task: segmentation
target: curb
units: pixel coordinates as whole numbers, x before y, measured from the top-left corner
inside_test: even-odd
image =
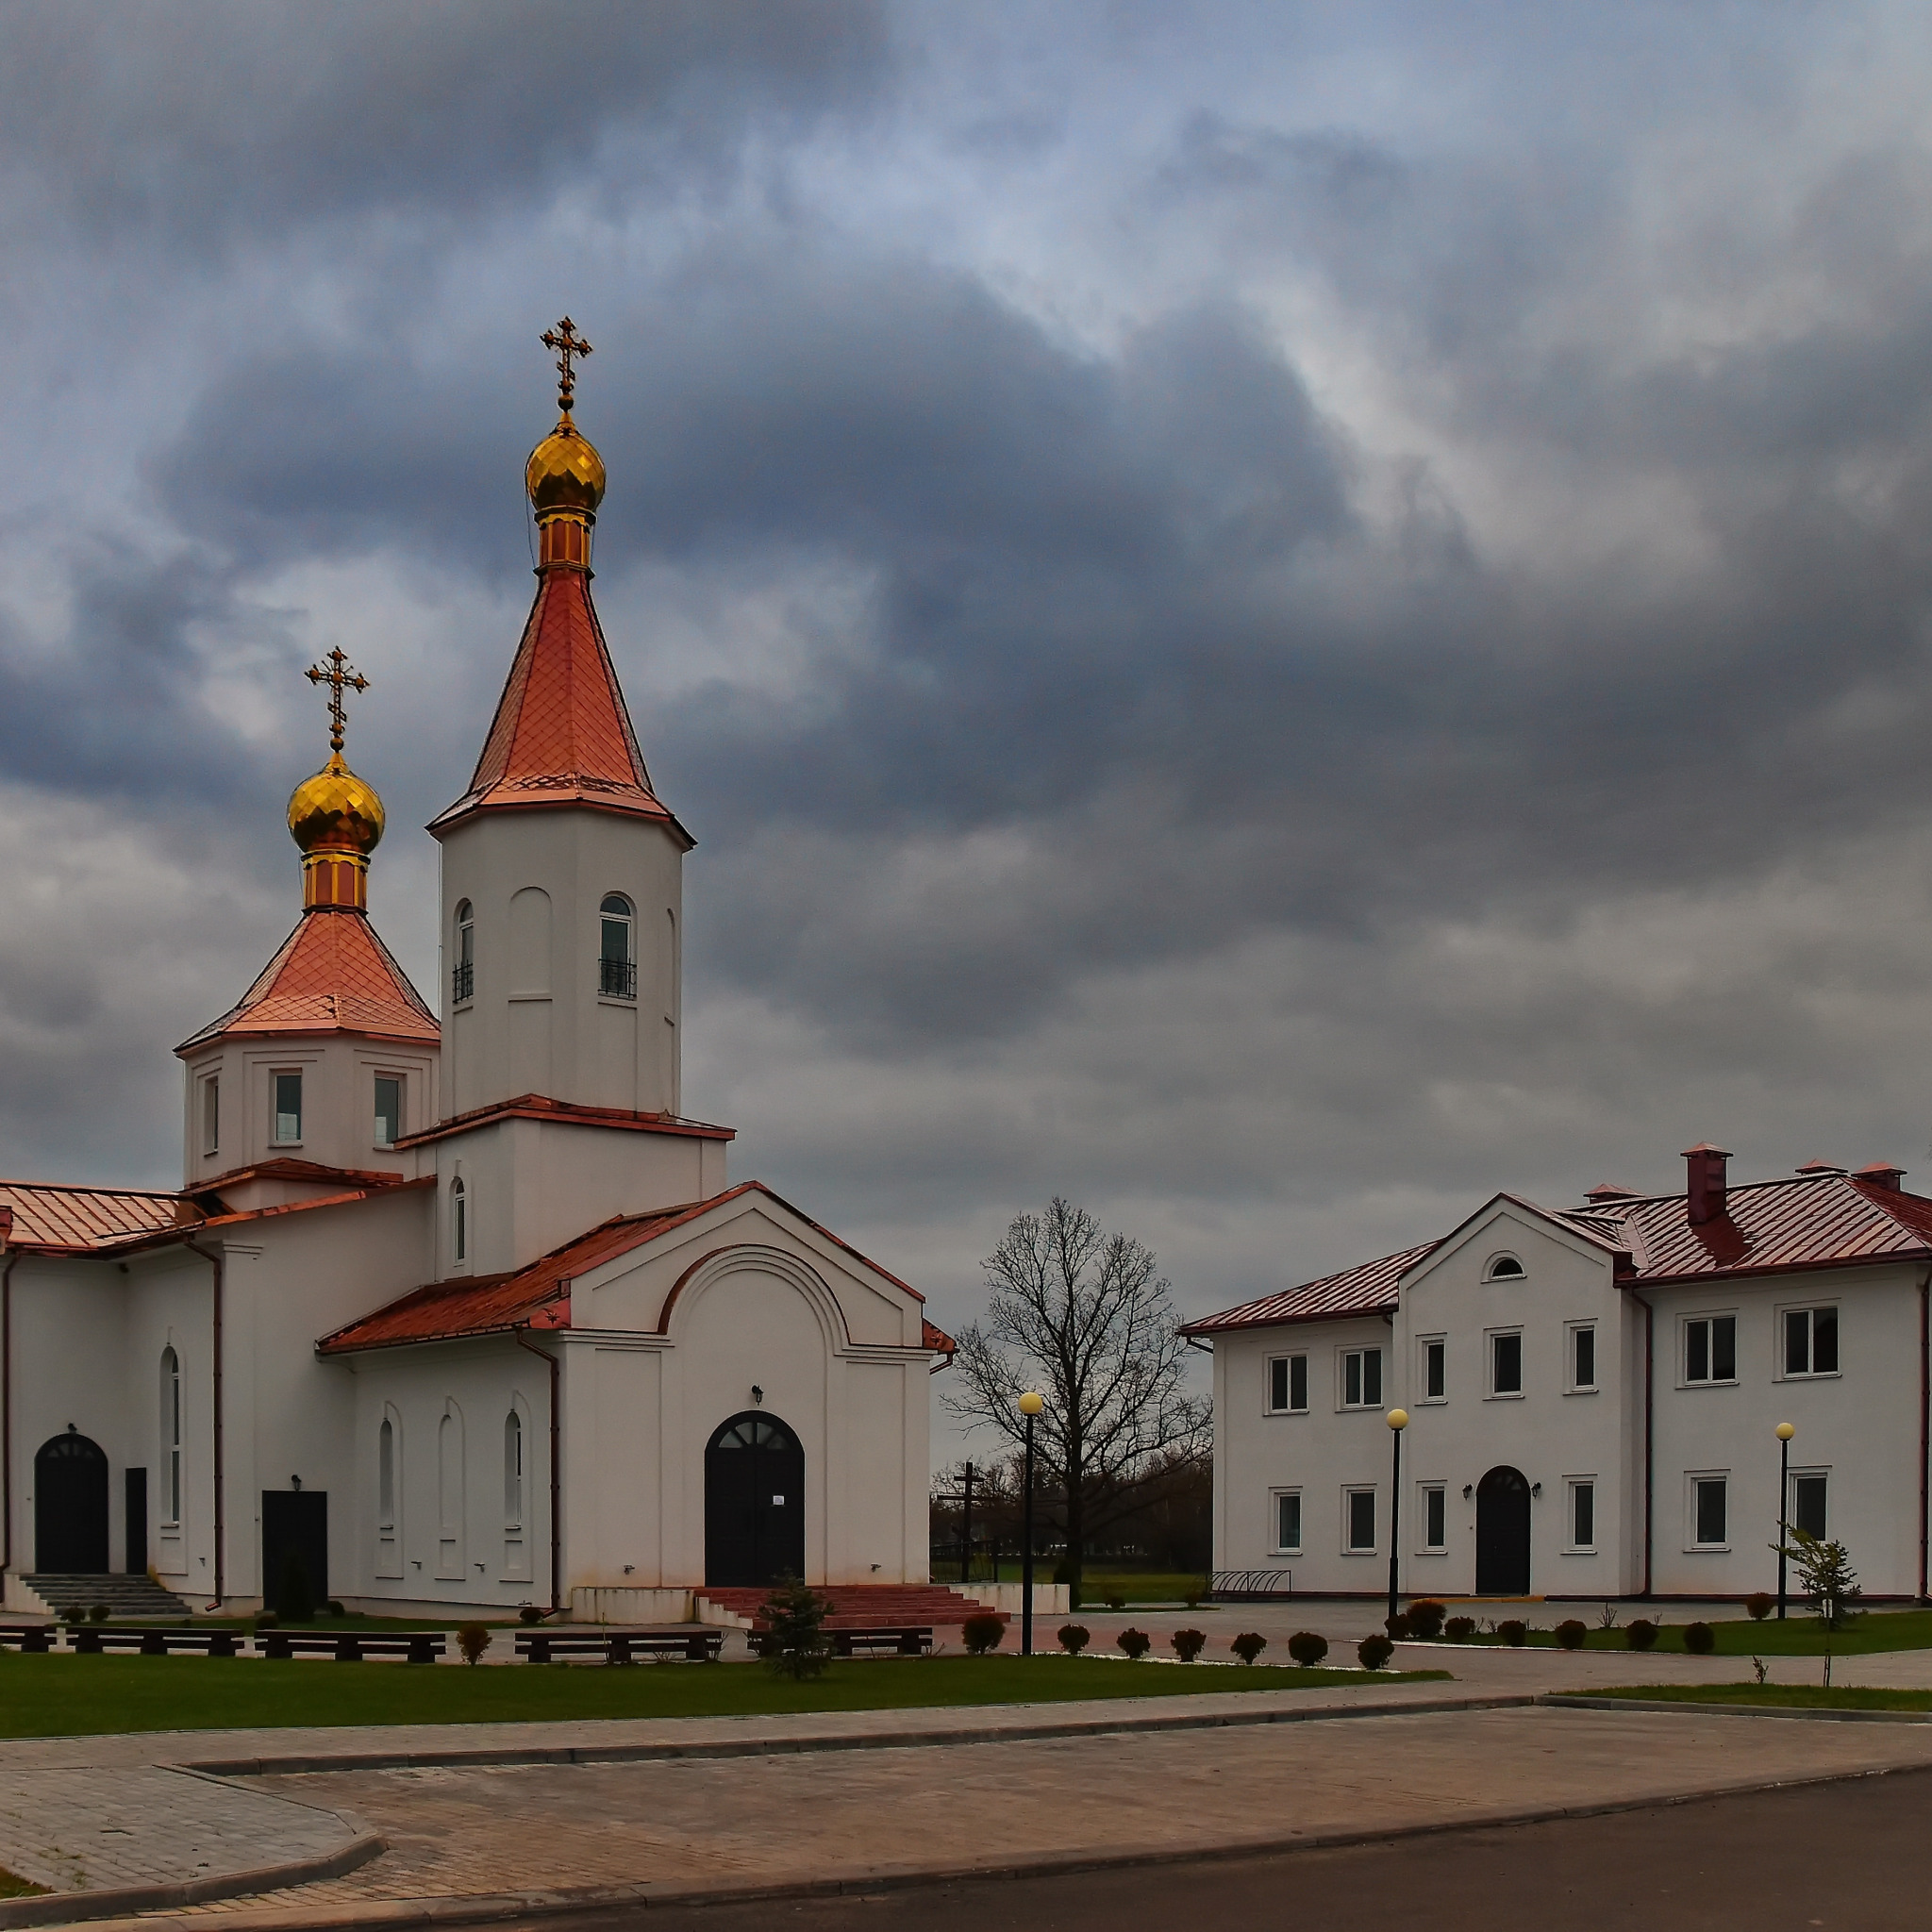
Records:
[[[1727,1705],[1690,1700],[1642,1700],[1628,1698],[1594,1697],[1579,1693],[1545,1693],[1540,1701],[1552,1706],[1600,1710],[1625,1710],[1848,1723],[1932,1724],[1932,1709],[1918,1711],[1791,1706]]]

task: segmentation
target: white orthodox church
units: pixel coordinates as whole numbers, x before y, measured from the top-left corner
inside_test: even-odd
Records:
[[[367,870],[384,826],[381,801],[341,760],[343,656],[309,675],[332,687],[335,755],[290,800],[289,825],[302,855],[302,917],[239,1002],[175,1049],[185,1067],[184,1182],[178,1192],[0,1181],[0,1531],[8,1608],[57,1607],[113,1574],[152,1577],[189,1605],[249,1607],[277,1593],[292,1559],[314,1593],[363,1608],[530,1605],[624,1617],[687,1616],[700,1588],[764,1585],[787,1571],[820,1584],[918,1584],[927,1577],[928,1379],[953,1344],[924,1318],[921,1295],[755,1180],[727,1184],[728,1130],[680,1113],[681,862],[694,841],[652,789],[590,595],[591,536],[606,470],[571,418],[572,358],[587,349],[563,324],[561,419],[526,466],[540,544],[536,597],[473,777],[428,829],[441,846],[440,1019],[406,978],[367,918]]]

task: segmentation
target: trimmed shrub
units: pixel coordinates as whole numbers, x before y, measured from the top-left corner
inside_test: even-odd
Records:
[[[1326,1657],[1329,1648],[1327,1640],[1320,1634],[1302,1630],[1292,1635],[1288,1643],[1289,1654],[1296,1664],[1306,1668],[1314,1668]]]
[[[327,1614],[332,1617],[341,1618],[346,1614],[342,1603],[339,1600],[328,1600],[326,1607]]]
[[[1091,1641],[1091,1633],[1086,1627],[1070,1622],[1059,1628],[1057,1638],[1063,1649],[1071,1655],[1077,1655]]]
[[[1637,1651],[1648,1651],[1655,1645],[1657,1636],[1657,1624],[1646,1619],[1638,1619],[1625,1628],[1627,1647]]]
[[[1389,1639],[1392,1641],[1407,1641],[1411,1633],[1411,1624],[1407,1613],[1398,1613],[1384,1619],[1384,1628]]]
[[[457,1644],[465,1663],[474,1667],[489,1648],[491,1641],[491,1632],[483,1624],[472,1622],[458,1625],[456,1634]]]
[[[1207,1585],[1203,1583],[1191,1583],[1183,1592],[1184,1606],[1191,1613],[1198,1609],[1199,1605],[1207,1591]]]
[[[1005,1619],[990,1611],[968,1616],[961,1627],[962,1640],[970,1655],[983,1656],[997,1648],[1003,1641],[1007,1627]]]
[[[1172,1646],[1182,1662],[1192,1662],[1199,1655],[1207,1641],[1206,1634],[1198,1629],[1178,1629],[1172,1634],[1171,1641]]]
[[[254,1618],[254,1627],[258,1630],[272,1630],[278,1627],[279,1620],[273,1610],[265,1609]]]
[[[89,1620],[94,1624],[105,1624],[110,1617],[110,1607],[104,1603],[96,1603],[89,1609]]]
[[[1417,1639],[1426,1641],[1434,1640],[1441,1634],[1446,1613],[1445,1606],[1440,1601],[1426,1598],[1417,1600],[1408,1607],[1407,1617],[1411,1635]]]
[[[1116,1641],[1117,1648],[1129,1659],[1137,1659],[1144,1656],[1151,1646],[1151,1640],[1146,1633],[1136,1628],[1130,1627],[1119,1633]]]
[[[1447,1618],[1443,1627],[1443,1634],[1450,1641],[1466,1642],[1474,1636],[1475,1629],[1475,1621],[1465,1614]]]
[[[1257,1632],[1244,1632],[1237,1635],[1231,1641],[1230,1649],[1244,1664],[1252,1665],[1262,1650],[1266,1648],[1266,1639]]]
[[[59,1612],[61,1620],[70,1625],[77,1625],[87,1622],[87,1611],[84,1606],[73,1605]]]
[[[518,1614],[520,1622],[525,1625],[533,1625],[541,1622],[544,1614],[543,1610],[534,1604],[526,1604],[520,1607]]]
[[[1569,1619],[1558,1624],[1554,1630],[1557,1644],[1566,1651],[1578,1651],[1584,1646],[1588,1628],[1580,1620]]]
[[[1116,1587],[1109,1587],[1105,1597],[1106,1606],[1111,1610],[1117,1612],[1125,1608],[1125,1599],[1124,1593]]]
[[[1716,1643],[1715,1634],[1710,1624],[1703,1622],[1695,1622],[1685,1627],[1683,1641],[1687,1651],[1698,1655],[1707,1655],[1714,1651]]]
[[[1775,1605],[1775,1600],[1770,1593],[1761,1591],[1751,1594],[1745,1601],[1745,1607],[1750,1618],[1755,1621],[1762,1621],[1769,1617]]]
[[[1497,1624],[1497,1633],[1507,1644],[1512,1647],[1521,1647],[1526,1642],[1527,1627],[1523,1620],[1509,1619]]]
[[[1394,1645],[1387,1635],[1372,1634],[1361,1641],[1357,1646],[1358,1660],[1368,1670],[1374,1671],[1383,1669],[1392,1655]]]

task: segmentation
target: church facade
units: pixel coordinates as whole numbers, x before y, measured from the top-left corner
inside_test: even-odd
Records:
[[[342,761],[343,688],[362,685],[338,651],[309,674],[332,692],[333,756],[290,800],[289,825],[302,855],[303,910],[293,931],[237,1004],[175,1049],[185,1068],[184,1185],[175,1191],[0,1182],[0,1490],[8,1607],[58,1607],[91,1577],[147,1574],[190,1604],[247,1607],[278,1594],[293,1565],[310,1592],[359,1607],[538,1606],[624,1616],[686,1616],[702,1587],[762,1585],[788,1572],[819,1584],[922,1582],[927,1577],[928,1379],[952,1352],[914,1291],[757,1181],[728,1182],[729,1130],[680,1113],[682,861],[694,841],[654,791],[591,598],[591,547],[605,466],[572,420],[571,360],[586,349],[564,325],[560,421],[526,465],[539,549],[537,595],[469,787],[428,828],[441,844],[442,961],[435,1010],[412,988],[367,918],[367,871],[384,825],[380,799]]]

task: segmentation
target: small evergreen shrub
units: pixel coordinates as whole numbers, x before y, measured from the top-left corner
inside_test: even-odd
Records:
[[[1708,1655],[1715,1649],[1716,1641],[1714,1630],[1708,1623],[1695,1622],[1686,1626],[1684,1633],[1684,1644],[1687,1651],[1698,1655]]]
[[[1412,1603],[1407,1609],[1407,1618],[1411,1635],[1418,1640],[1431,1641],[1441,1635],[1446,1612],[1445,1606],[1438,1600],[1424,1598]]]
[[[1577,1651],[1583,1647],[1587,1634],[1587,1626],[1578,1619],[1569,1619],[1557,1624],[1554,1633],[1558,1646],[1567,1651]]]
[[[1198,1609],[1199,1605],[1206,1592],[1206,1585],[1202,1583],[1191,1583],[1183,1592],[1183,1602],[1186,1608],[1191,1613]]]
[[[104,1603],[96,1603],[89,1609],[89,1620],[94,1624],[104,1624],[108,1620],[110,1613],[109,1606]]]
[[[1497,1624],[1497,1633],[1507,1644],[1512,1647],[1521,1647],[1526,1642],[1527,1627],[1523,1620],[1509,1619]]]
[[[997,1648],[1003,1641],[1007,1627],[1006,1621],[996,1614],[983,1612],[967,1617],[962,1625],[961,1636],[967,1651],[974,1656],[983,1656]]]
[[[1151,1640],[1145,1632],[1131,1627],[1121,1632],[1116,1641],[1117,1648],[1129,1659],[1137,1659],[1144,1656],[1151,1646]]]
[[[1392,1641],[1407,1641],[1410,1635],[1412,1626],[1407,1613],[1398,1613],[1384,1619],[1384,1627],[1388,1638]]]
[[[1655,1645],[1657,1636],[1657,1624],[1648,1619],[1638,1619],[1625,1628],[1626,1641],[1631,1650],[1643,1652],[1648,1651]]]
[[[1106,1606],[1111,1610],[1117,1612],[1125,1608],[1125,1598],[1118,1587],[1109,1587],[1105,1597]]]
[[[830,1606],[801,1580],[788,1575],[774,1589],[758,1613],[769,1626],[761,1635],[758,1648],[767,1664],[777,1674],[801,1681],[820,1675],[829,1660],[831,1645],[824,1624]]]
[[[1077,1656],[1091,1641],[1091,1633],[1086,1627],[1070,1622],[1059,1628],[1057,1639],[1067,1653]]]
[[[539,1607],[533,1604],[525,1604],[519,1607],[519,1621],[525,1625],[534,1625],[541,1621],[544,1613]]]
[[[1361,1641],[1357,1646],[1357,1657],[1363,1667],[1372,1671],[1379,1670],[1387,1664],[1392,1655],[1394,1646],[1388,1635],[1372,1634]]]
[[[1305,1668],[1312,1668],[1320,1664],[1327,1654],[1329,1646],[1326,1639],[1318,1633],[1302,1631],[1293,1634],[1289,1640],[1288,1648],[1293,1662]]]
[[[1231,1641],[1230,1650],[1245,1664],[1252,1665],[1262,1650],[1266,1648],[1266,1638],[1256,1632],[1239,1633]]]
[[[1744,1606],[1750,1618],[1754,1621],[1763,1621],[1769,1617],[1775,1604],[1775,1600],[1770,1593],[1759,1591],[1752,1594],[1746,1598]]]
[[[483,1624],[471,1622],[460,1624],[456,1631],[458,1647],[466,1664],[475,1666],[489,1648],[491,1641],[491,1632]]]
[[[85,1607],[78,1605],[73,1605],[60,1611],[61,1620],[70,1625],[78,1625],[87,1622],[87,1612]]]
[[[1466,1642],[1474,1635],[1475,1624],[1474,1618],[1464,1615],[1447,1618],[1443,1627],[1443,1634],[1450,1641]]]
[[[1196,1629],[1181,1629],[1174,1632],[1171,1638],[1172,1646],[1179,1659],[1184,1662],[1192,1662],[1199,1655],[1207,1641],[1206,1633]]]
[[[331,1617],[340,1618],[345,1615],[344,1607],[340,1600],[330,1599],[326,1605],[327,1614]]]

